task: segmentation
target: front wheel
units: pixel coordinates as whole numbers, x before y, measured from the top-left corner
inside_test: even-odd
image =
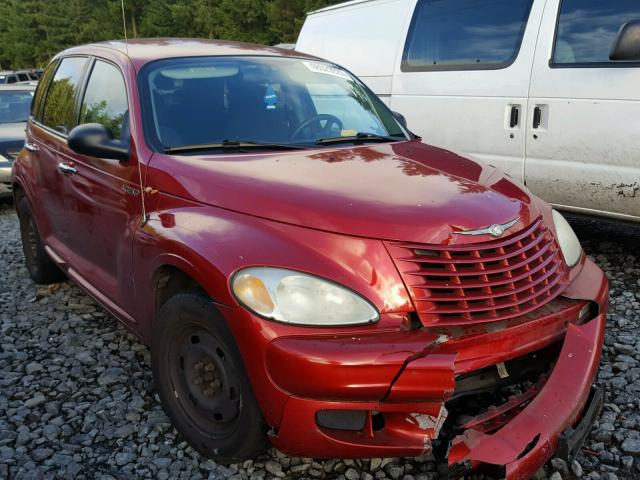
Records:
[[[189,443],[202,454],[221,463],[232,463],[256,456],[267,448],[266,425],[260,411],[235,341],[224,319],[208,298],[198,294],[178,294],[167,301],[160,310],[157,322],[154,326],[152,345],[152,365],[155,382],[163,407],[176,428]]]

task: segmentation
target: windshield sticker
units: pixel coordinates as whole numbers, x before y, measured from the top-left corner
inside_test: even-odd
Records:
[[[267,87],[264,97],[264,102],[268,110],[276,109],[276,107],[279,102],[278,97],[274,90],[272,85],[270,83]]]
[[[324,63],[304,61],[303,64],[312,72],[324,74],[333,76],[348,80],[352,80],[352,78],[347,72],[343,70]]]
[[[341,131],[341,136],[344,137],[352,137],[357,135],[357,131],[355,130],[348,129],[344,129],[342,130]]]

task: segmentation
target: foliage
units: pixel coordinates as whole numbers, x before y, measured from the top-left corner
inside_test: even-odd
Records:
[[[128,37],[185,37],[216,38],[270,44],[285,42],[294,42],[304,21],[305,13],[339,1],[335,0],[125,0],[125,14]],[[0,0],[0,67],[5,69],[44,66],[54,54],[70,46],[109,39],[119,39],[123,37],[123,20],[120,0]]]

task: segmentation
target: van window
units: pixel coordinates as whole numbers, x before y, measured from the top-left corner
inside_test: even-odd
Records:
[[[516,59],[532,5],[532,0],[420,0],[416,7],[405,46],[401,69],[405,71],[498,69],[507,67]]]
[[[618,63],[609,61],[609,55],[614,41],[622,25],[632,20],[640,20],[640,3],[636,0],[563,0],[561,4],[553,56],[553,65],[597,64]]]
[[[76,125],[76,117],[75,100],[77,91],[87,59],[84,57],[71,57],[65,58],[61,61],[46,95],[42,123],[47,126],[65,135]]]
[[[98,60],[94,66],[86,90],[80,113],[80,124],[89,123],[100,123],[109,129],[115,138],[120,138],[125,117],[128,107],[125,83],[122,75],[116,67],[106,62]]]

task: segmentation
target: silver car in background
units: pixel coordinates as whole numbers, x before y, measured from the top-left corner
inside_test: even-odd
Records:
[[[9,86],[0,86],[0,198],[12,196],[12,192],[10,180],[11,169],[14,160],[24,145],[26,123],[30,112],[30,108],[35,89],[34,85],[13,85]]]

